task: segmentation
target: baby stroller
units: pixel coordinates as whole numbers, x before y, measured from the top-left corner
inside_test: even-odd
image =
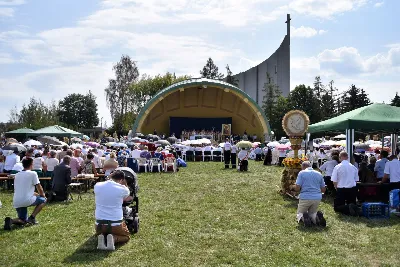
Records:
[[[138,185],[138,180],[137,175],[131,168],[127,167],[120,167],[115,170],[118,170],[124,172],[126,181],[130,192],[130,196],[132,196],[133,200],[128,202],[124,202],[122,207],[123,211],[123,219],[125,222],[129,231],[132,233],[137,233],[139,230],[139,218],[138,214],[139,206],[139,200],[137,194],[139,188]]]

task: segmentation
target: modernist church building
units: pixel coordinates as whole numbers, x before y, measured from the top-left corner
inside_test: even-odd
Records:
[[[258,65],[236,75],[234,76],[239,80],[238,87],[245,92],[261,107],[265,93],[263,90],[264,84],[267,83],[267,72],[269,73],[272,81],[279,86],[279,88],[283,96],[288,96],[290,89],[290,14],[287,14],[287,34],[277,50],[267,59]]]

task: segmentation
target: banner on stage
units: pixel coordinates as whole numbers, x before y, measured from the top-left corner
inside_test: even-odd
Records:
[[[222,124],[222,135],[228,136],[231,135],[231,124]]]

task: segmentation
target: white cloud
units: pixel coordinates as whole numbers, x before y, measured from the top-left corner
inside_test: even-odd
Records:
[[[317,35],[321,35],[325,33],[327,32],[324,30],[317,30],[313,28],[309,27],[302,26],[298,28],[291,26],[291,37],[309,38]]]
[[[390,46],[388,51],[371,56],[362,56],[356,48],[352,47],[342,47],[335,49],[326,49],[321,52],[317,56],[305,58],[291,58],[291,65],[292,73],[293,78],[297,80],[306,79],[306,77],[314,77],[317,75],[323,75],[326,77],[334,77],[342,79],[340,80],[351,79],[364,79],[374,77],[380,77],[385,75],[400,74],[400,44],[396,46],[395,44]]]
[[[12,54],[6,53],[4,53],[0,52],[0,64],[9,64],[15,62],[11,55]]]
[[[14,10],[11,8],[4,8],[0,7],[0,17],[12,17],[14,14]]]
[[[374,7],[378,7],[376,8],[383,6],[384,2],[378,2],[374,4]]]
[[[108,79],[113,77],[112,66],[111,62],[100,62],[98,63],[87,63],[70,67],[62,67],[32,72],[16,77],[9,77],[6,79],[0,79],[0,88],[1,96],[7,99],[7,103],[3,103],[2,110],[7,111],[14,106],[21,107],[23,103],[27,103],[30,97],[40,98],[45,103],[49,103],[53,100],[57,101],[71,93],[80,93],[84,94],[90,90],[97,96],[97,102],[99,109],[99,118],[103,117],[110,125],[111,119],[106,104],[104,90],[108,83]],[[7,114],[3,114],[0,118],[4,121],[8,119]]]
[[[0,6],[12,6],[25,4],[25,0],[0,0]]]
[[[339,14],[350,11],[354,10],[364,5],[369,1],[365,0],[334,0],[330,1],[324,0],[293,0],[288,5],[290,9],[300,14],[310,15],[324,19],[330,19]]]

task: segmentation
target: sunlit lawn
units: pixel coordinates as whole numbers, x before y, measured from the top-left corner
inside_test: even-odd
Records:
[[[0,266],[66,266],[70,265],[101,266],[303,266],[400,266],[400,219],[394,218],[387,220],[369,220],[362,218],[352,218],[336,215],[331,206],[331,200],[326,200],[322,207],[326,214],[328,225],[326,229],[306,229],[298,226],[295,220],[296,202],[278,194],[281,168],[275,167],[265,167],[261,163],[251,162],[249,173],[239,173],[233,170],[224,170],[222,163],[189,163],[189,168],[182,168],[178,174],[140,174],[140,232],[127,244],[110,253],[97,251],[94,235],[94,195],[90,193],[85,194],[82,200],[76,200],[67,204],[48,205],[38,217],[40,225],[18,229],[11,232],[0,231]],[[12,195],[2,191],[0,195],[4,207],[0,209],[1,218],[16,215],[11,205]]]

